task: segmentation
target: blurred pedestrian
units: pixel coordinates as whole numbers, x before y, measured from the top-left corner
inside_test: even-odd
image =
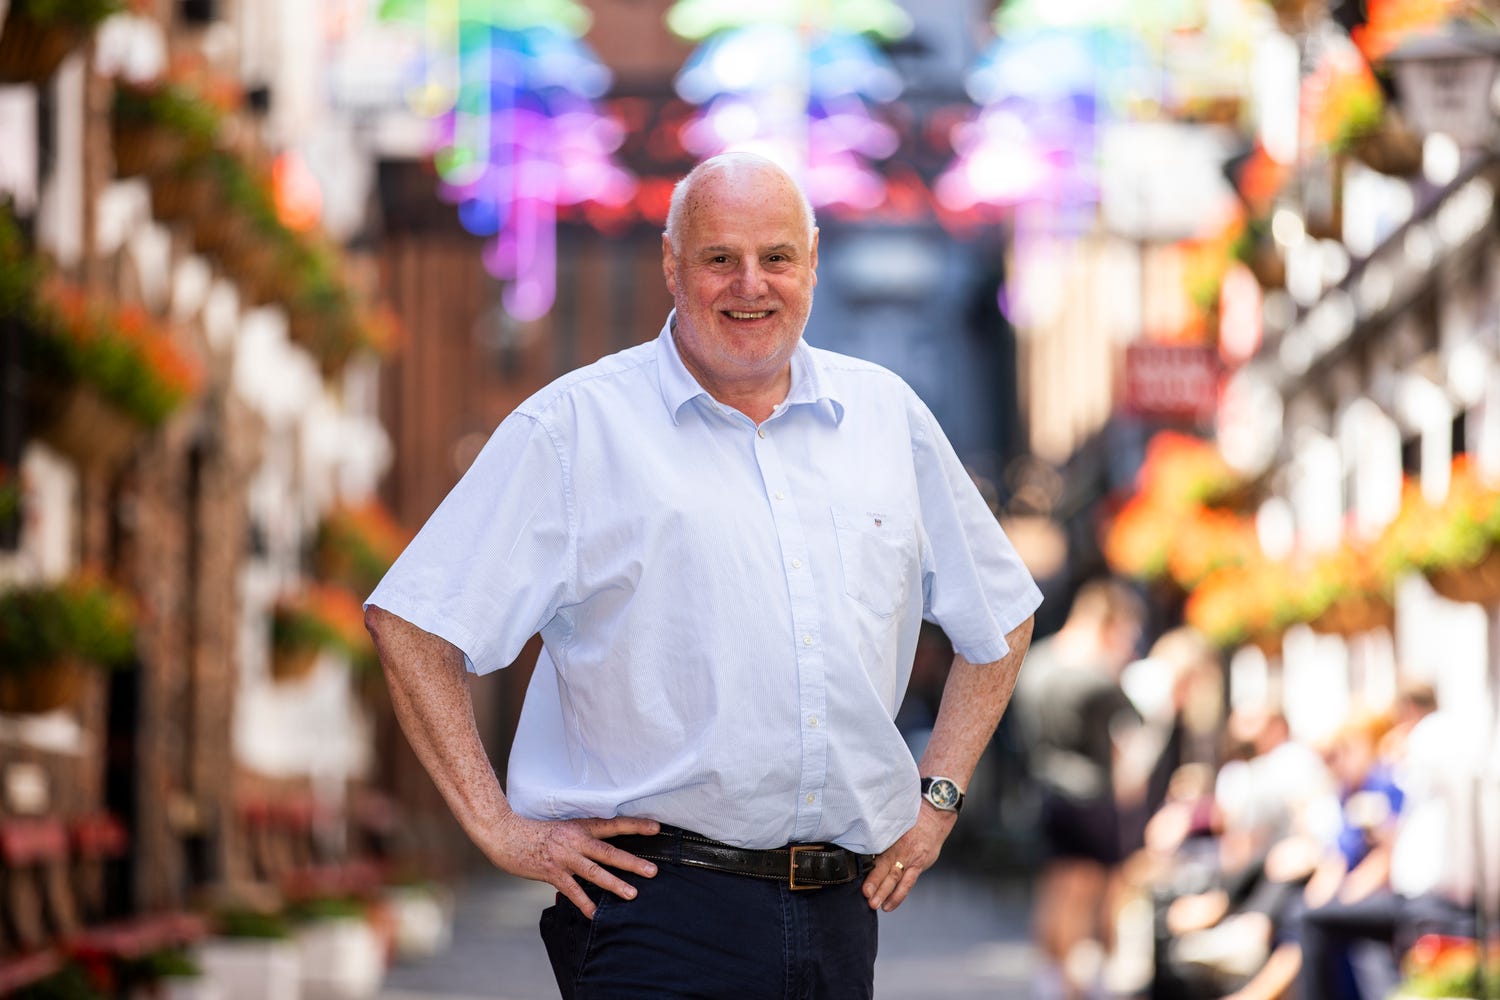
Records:
[[[1040,790],[1042,835],[1046,857],[1037,882],[1033,921],[1037,947],[1064,997],[1082,997],[1102,970],[1109,943],[1108,889],[1124,854],[1118,795],[1139,795],[1141,786],[1128,790],[1117,784],[1117,775],[1129,772],[1144,782],[1153,750],[1139,715],[1120,685],[1121,670],[1135,658],[1146,613],[1142,599],[1123,581],[1098,578],[1081,586],[1061,630],[1034,646],[1017,692],[1019,718],[1026,728],[1030,768]]]
[[[556,886],[558,901],[542,915],[542,931],[563,996],[871,997],[878,911],[895,909],[936,859],[963,803],[963,789],[1010,696],[1041,596],[930,413],[901,380],[874,365],[808,347],[801,339],[816,281],[818,234],[809,203],[786,172],[757,156],[728,153],[699,165],[674,191],[662,245],[663,274],[676,304],[658,338],[559,379],[511,414],[370,599],[368,613],[404,732],[470,837],[500,869]],[[464,667],[481,674],[508,664],[536,631],[545,645],[523,709],[503,793],[475,730]],[[924,616],[943,626],[957,653],[919,766],[894,725]]]

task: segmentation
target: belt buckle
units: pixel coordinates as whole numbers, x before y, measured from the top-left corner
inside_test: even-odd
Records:
[[[826,844],[808,844],[802,845],[789,846],[789,864],[788,879],[790,891],[804,891],[822,888],[822,884],[811,884],[799,885],[797,881],[797,857],[799,852],[814,850],[826,850]]]

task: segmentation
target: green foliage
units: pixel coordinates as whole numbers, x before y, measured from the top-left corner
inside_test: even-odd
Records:
[[[21,503],[21,489],[16,475],[8,466],[0,465],[0,530],[14,519],[19,512]]]
[[[1384,103],[1379,92],[1351,94],[1345,109],[1345,115],[1331,144],[1334,150],[1346,150],[1355,141],[1374,132],[1381,126],[1384,115]]]
[[[1257,248],[1271,240],[1270,218],[1258,216],[1248,219],[1243,230],[1231,248],[1231,254],[1234,259],[1247,264],[1252,260]]]
[[[44,667],[66,656],[102,667],[124,667],[134,660],[134,609],[126,594],[101,580],[88,577],[76,577],[57,585],[16,588],[0,594],[0,670],[26,670]]]
[[[12,0],[12,6],[37,22],[63,22],[91,28],[110,16],[122,12],[126,6],[124,0]]]
[[[272,617],[272,643],[277,650],[327,649],[343,655],[357,668],[379,667],[374,645],[364,625],[362,608],[359,599],[343,588],[333,585],[311,584],[301,593],[284,598],[274,607]]]
[[[148,988],[166,978],[200,978],[203,974],[202,969],[185,949],[173,947],[150,953],[127,963],[121,974],[122,980],[144,986]]]
[[[105,994],[97,990],[81,966],[69,964],[54,974],[15,993],[16,1000],[106,1000]]]
[[[280,914],[250,909],[227,909],[215,914],[214,925],[217,934],[224,937],[270,940],[282,940],[290,937],[290,928],[287,919]]]
[[[354,918],[363,919],[366,914],[366,906],[357,899],[346,897],[317,897],[302,901],[289,908],[289,915],[294,921],[309,922],[317,920],[344,919]]]
[[[44,269],[40,261],[29,249],[8,201],[0,201],[0,320],[12,319],[24,322],[30,318],[34,309],[35,291],[43,277]]]
[[[65,386],[79,381],[93,387],[101,396],[147,429],[156,427],[195,393],[202,376],[195,365],[171,343],[164,331],[140,307],[117,307],[91,302],[75,291],[58,289],[36,311],[23,342],[23,356],[31,370]]]
[[[170,83],[139,86],[123,84],[116,87],[113,104],[113,115],[116,122],[123,125],[157,126],[163,128],[185,140],[191,148],[206,149],[216,141],[221,127],[221,112],[187,86]]]
[[[1403,984],[1401,992],[1405,996],[1417,998],[1467,998],[1480,996],[1480,985],[1477,964],[1446,963],[1444,967],[1437,968],[1428,973],[1410,978]],[[1487,980],[1491,985],[1500,981],[1500,962],[1492,962]]]

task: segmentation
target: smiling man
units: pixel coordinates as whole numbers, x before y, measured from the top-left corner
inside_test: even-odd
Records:
[[[818,236],[811,207],[787,173],[761,157],[729,153],[701,164],[675,188],[662,247],[664,278],[676,305],[657,339],[571,373],[531,398],[501,424],[477,460],[368,600],[367,611],[404,732],[470,837],[500,869],[556,886],[558,901],[541,915],[542,933],[563,997],[871,997],[879,911],[895,909],[936,859],[963,802],[963,788],[1009,699],[1041,597],[928,410],[899,378],[877,366],[809,347],[802,339],[816,284]],[[503,668],[538,631],[545,647],[527,693],[503,793],[476,733],[464,672]],[[924,616],[945,628],[958,651],[931,739],[919,767],[894,726]]]

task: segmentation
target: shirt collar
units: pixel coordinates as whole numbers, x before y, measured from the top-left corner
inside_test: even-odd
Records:
[[[845,406],[838,397],[819,361],[804,340],[800,339],[791,359],[791,383],[785,405],[812,404],[836,425],[842,421]],[[674,423],[678,423],[681,408],[692,399],[709,396],[682,361],[672,334],[675,318],[675,309],[669,316],[658,337],[659,380],[663,401]]]

